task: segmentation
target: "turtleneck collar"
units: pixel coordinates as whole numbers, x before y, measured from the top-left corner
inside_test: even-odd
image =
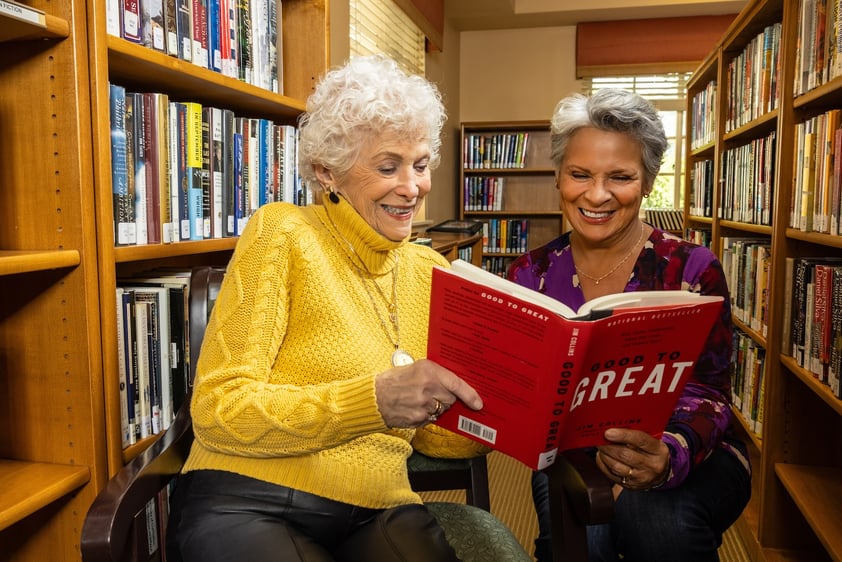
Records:
[[[338,203],[333,203],[328,199],[328,195],[324,194],[322,198],[322,207],[324,211],[323,222],[335,240],[354,263],[361,263],[369,273],[376,275],[381,275],[390,271],[395,266],[395,259],[391,252],[405,244],[406,240],[395,242],[388,239],[373,229],[353,207],[340,195]],[[354,247],[349,249],[348,244]]]

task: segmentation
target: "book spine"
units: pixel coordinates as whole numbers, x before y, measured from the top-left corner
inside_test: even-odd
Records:
[[[163,0],[140,0],[141,18],[141,43],[145,46],[161,52],[166,52],[166,46],[164,28],[164,5]]]
[[[193,43],[192,39],[193,25],[192,0],[176,0],[177,6],[177,12],[176,25],[178,45],[178,57],[183,60],[192,62]]]
[[[112,187],[112,194],[114,229],[114,240],[117,245],[126,245],[132,242],[135,227],[133,219],[132,203],[129,199],[129,191],[128,187],[129,173],[127,162],[127,136],[125,124],[126,114],[126,90],[121,86],[110,84],[110,93],[111,155]]]
[[[146,159],[147,152],[146,143],[146,136],[144,132],[144,123],[146,108],[144,102],[144,95],[135,91],[132,95],[133,115],[133,123],[132,127],[134,144],[133,148],[134,162],[134,201],[136,232],[136,243],[140,245],[148,244],[147,188],[146,183],[147,175],[146,168],[147,164]]]
[[[211,108],[205,107],[202,111],[201,134],[202,168],[202,234],[204,239],[211,239],[211,164],[210,147],[211,143],[210,132]]]
[[[178,26],[177,22],[178,16],[178,11],[177,0],[164,0],[165,35],[166,43],[166,51],[168,55],[178,57],[179,53],[179,47]]]
[[[190,240],[203,240],[202,187],[203,176],[202,131],[202,106],[195,102],[187,102],[187,130],[186,135],[187,155],[188,205],[190,229]]]
[[[160,243],[162,228],[161,224],[160,177],[160,169],[161,163],[159,159],[160,145],[159,147],[157,104],[154,93],[143,93],[143,121],[142,121],[144,144],[146,207],[147,243],[154,244]]]
[[[137,43],[141,43],[141,21],[140,4],[139,0],[123,0],[122,32],[122,36],[125,40]]]
[[[235,235],[235,216],[236,188],[234,160],[235,156],[234,143],[234,123],[235,117],[233,111],[225,109],[223,113],[223,180],[222,199],[224,229],[223,236],[228,237]]]
[[[210,117],[210,145],[209,149],[210,157],[211,189],[211,215],[210,238],[223,238],[223,201],[224,157],[223,116],[222,110],[218,108],[211,108]]]

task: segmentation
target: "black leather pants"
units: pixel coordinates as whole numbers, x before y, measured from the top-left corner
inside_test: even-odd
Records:
[[[205,562],[339,561],[344,562],[444,562],[458,560],[435,519],[423,505],[407,505],[386,510],[368,509],[334,501],[311,494],[223,471],[196,471],[181,476],[171,501],[171,511],[167,535],[168,561]]]

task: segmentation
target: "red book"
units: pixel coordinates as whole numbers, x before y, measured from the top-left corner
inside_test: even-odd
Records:
[[[723,298],[681,291],[659,291],[624,293],[593,299],[576,312],[550,297],[515,284],[458,259],[450,269],[433,269],[427,356],[456,373],[474,387],[483,399],[484,409],[474,412],[458,401],[435,422],[442,427],[464,435],[519,460],[533,469],[542,469],[554,463],[558,451],[604,444],[603,432],[610,427],[638,429],[660,437],[721,308]]]

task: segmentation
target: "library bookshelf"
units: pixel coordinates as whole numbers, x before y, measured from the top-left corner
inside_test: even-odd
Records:
[[[102,378],[93,190],[91,129],[89,121],[86,23],[83,16],[85,3],[77,0],[31,1],[26,4],[0,3],[0,41],[3,54],[0,66],[0,201],[3,211],[0,229],[0,426],[0,556],[7,560],[70,560],[78,557],[78,530],[105,474],[101,436]]]
[[[735,422],[749,444],[753,465],[753,497],[737,526],[753,560],[784,561],[842,560],[842,401],[826,379],[832,380],[833,362],[820,351],[832,352],[836,340],[831,311],[838,315],[838,304],[815,295],[837,296],[838,284],[828,281],[804,258],[823,258],[823,262],[842,257],[842,239],[835,215],[833,163],[842,162],[842,153],[832,134],[838,127],[838,109],[842,108],[842,56],[834,40],[840,25],[835,1],[753,0],[748,3],[714,49],[696,71],[688,87],[686,228],[709,231],[711,245],[724,261],[739,263],[730,284],[732,299],[748,295],[761,312],[759,317],[735,315],[735,324],[755,354],[754,409],[735,408]],[[816,342],[817,360],[796,344],[803,337]],[[755,275],[766,263],[766,277]],[[804,278],[804,291],[796,280]]]
[[[0,427],[0,551],[4,560],[80,560],[80,534],[89,505],[111,476],[154,439],[123,450],[120,435],[115,291],[118,278],[154,267],[188,267],[199,264],[225,265],[236,243],[236,238],[114,247],[109,110],[109,82],[142,91],[163,92],[174,99],[195,101],[282,124],[294,124],[311,89],[328,64],[328,3],[323,0],[286,0],[282,3],[280,45],[283,93],[274,93],[107,33],[107,2],[25,0],[26,4],[0,3],[0,42],[4,43],[0,72],[0,132],[5,140],[0,145],[0,200],[4,214],[0,224],[0,344],[3,360],[0,369]]]
[[[563,223],[550,155],[549,121],[500,121],[496,122],[466,122],[461,124],[461,137],[462,157],[459,172],[459,200],[460,218],[480,220],[484,222],[482,261],[483,267],[502,274],[511,260],[518,255],[546,243],[562,233]]]
[[[97,209],[96,221],[100,303],[104,403],[105,458],[108,475],[113,475],[130,459],[149,446],[158,436],[148,437],[124,449],[121,440],[121,433],[115,291],[119,280],[153,268],[189,268],[195,265],[225,266],[236,243],[236,236],[158,244],[115,246],[113,227],[110,144],[109,83],[115,83],[135,91],[165,93],[170,100],[200,103],[204,107],[215,107],[231,110],[237,115],[266,119],[279,124],[294,125],[316,81],[328,66],[328,10],[326,2],[317,0],[283,1],[279,20],[279,73],[282,95],[108,33],[106,3],[88,3],[88,17],[90,29],[91,77],[90,85],[94,143],[94,174]]]

